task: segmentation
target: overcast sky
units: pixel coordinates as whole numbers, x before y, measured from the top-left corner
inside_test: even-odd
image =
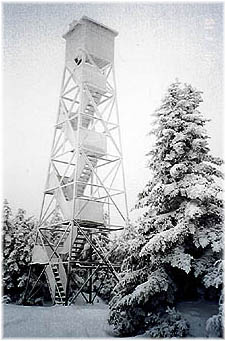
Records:
[[[4,114],[3,119],[3,183],[4,197],[8,199],[14,209],[21,207],[27,210],[28,214],[38,216],[46,178],[52,140],[64,63],[64,53],[65,43],[62,36],[72,21],[86,15],[118,31],[119,35],[115,43],[115,62],[119,108],[129,209],[133,207],[138,193],[144,186],[150,176],[145,155],[151,147],[150,140],[147,134],[151,127],[151,114],[159,106],[168,86],[177,78],[182,82],[189,83],[203,92],[204,102],[200,109],[212,121],[206,126],[211,137],[210,143],[213,154],[223,156],[223,4],[219,3],[166,3],[138,2],[120,4],[107,2],[107,4],[88,3],[14,3],[4,4],[3,11],[4,48],[3,81]]]

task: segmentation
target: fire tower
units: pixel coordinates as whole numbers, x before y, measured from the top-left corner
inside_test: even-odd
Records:
[[[89,302],[92,303],[92,278],[97,271],[104,268],[111,272],[117,279],[117,274],[100,244],[98,236],[123,229],[128,219],[128,215],[118,112],[116,93],[114,67],[114,40],[118,33],[111,29],[83,15],[79,21],[73,21],[69,26],[69,30],[63,37],[66,43],[65,65],[64,69],[53,141],[36,240],[30,270],[30,275],[33,268],[38,266],[40,273],[35,283],[31,289],[27,285],[26,299],[32,296],[37,288],[40,277],[45,275],[53,303],[60,304],[71,304],[80,292],[84,298],[83,290],[87,283],[90,287]],[[82,269],[88,271],[82,283],[77,283],[77,292],[71,290],[71,282],[76,282],[73,274]]]

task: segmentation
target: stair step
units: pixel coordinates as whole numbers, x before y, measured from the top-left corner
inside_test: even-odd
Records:
[[[64,296],[61,292],[60,294],[56,292],[55,294],[55,298],[59,299],[57,300],[65,299],[65,294]]]
[[[55,296],[56,299],[60,300],[65,299],[66,296],[62,296],[61,294],[61,296],[56,293]]]
[[[81,175],[79,179],[79,181],[83,182],[82,183],[78,183],[78,188],[81,187],[83,187],[87,185],[83,183],[86,182],[87,183],[89,179],[91,174],[88,175]]]
[[[58,288],[59,292],[57,291],[56,290],[56,295],[60,296],[61,297],[65,295],[64,290],[61,289],[60,291],[60,288]],[[59,294],[60,294],[61,295],[59,295]]]
[[[63,296],[65,297],[55,295],[55,301],[62,302],[66,299],[66,296]]]
[[[63,288],[62,283],[60,277],[59,277],[57,278],[56,279],[57,285],[59,288]]]
[[[88,167],[90,166],[84,166],[82,174],[84,175],[91,172],[90,168]]]
[[[94,108],[90,108],[92,107],[85,109],[85,111],[84,112],[89,115],[92,116],[93,116],[94,112]],[[93,119],[91,118],[83,118],[83,120],[87,120],[91,121]]]
[[[63,297],[61,298],[65,297],[64,291],[60,291],[58,292],[57,290],[55,296],[59,297]]]
[[[82,173],[79,178],[79,181],[84,181],[85,178],[86,182],[90,177],[92,173],[92,171],[90,170],[88,171],[87,169],[87,171]]]
[[[55,296],[65,298],[65,293],[64,292],[60,292],[60,295],[59,294],[58,290],[57,292],[56,290]]]
[[[61,296],[62,296],[63,293],[64,295],[64,289],[62,288],[58,288],[60,292]]]
[[[79,248],[81,248],[81,245],[84,245],[84,243],[76,243],[76,245],[71,249],[73,250]]]
[[[80,178],[82,178],[90,176],[90,175],[92,172],[93,171],[89,168],[85,169],[87,168],[84,168],[82,174],[81,173]]]
[[[91,176],[86,177],[88,176],[81,176],[79,179],[79,181],[82,181],[78,183],[78,188],[81,187],[79,188],[86,186],[86,184],[88,181],[90,177]],[[86,182],[85,184],[83,183]]]

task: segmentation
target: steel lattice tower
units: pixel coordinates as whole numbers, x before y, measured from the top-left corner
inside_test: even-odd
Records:
[[[27,286],[26,298],[31,297],[37,287],[40,277],[45,275],[53,303],[68,304],[74,300],[79,293],[83,294],[83,288],[89,281],[90,285],[90,304],[92,300],[92,278],[95,272],[104,268],[109,270],[117,277],[114,266],[110,262],[98,242],[98,235],[122,229],[128,220],[128,213],[126,195],[116,91],[114,68],[114,40],[118,33],[111,29],[84,16],[78,21],[73,21],[68,31],[63,37],[66,41],[65,65],[64,69],[57,116],[51,153],[37,234],[30,271],[37,265],[41,268],[39,276],[31,289]],[[76,293],[71,294],[70,283],[73,279],[73,272],[80,268],[87,269],[88,275]]]

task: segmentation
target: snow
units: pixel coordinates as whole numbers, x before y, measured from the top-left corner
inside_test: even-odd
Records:
[[[141,250],[140,255],[140,257],[147,255],[154,254],[162,250],[164,253],[168,246],[168,244],[172,245],[178,243],[176,242],[180,241],[186,231],[187,227],[182,223],[178,223],[176,226],[171,228],[167,230],[162,231],[152,237],[144,246]]]
[[[107,324],[108,306],[101,302],[93,305],[83,304],[81,303],[67,307],[63,306],[42,307],[36,306],[22,306],[10,304],[3,305],[3,311],[4,316],[3,320],[4,334],[4,338],[10,337],[31,338],[36,337],[40,338],[45,337],[49,338],[54,337],[56,338],[61,337],[65,338],[69,337],[80,338],[111,338],[108,333],[110,329]],[[187,301],[178,303],[177,308],[188,321],[190,325],[190,332],[188,337],[206,337],[206,322],[209,317],[218,313],[218,305],[213,302],[201,301]],[[141,335],[136,337],[145,337]]]
[[[95,338],[110,337],[107,333],[108,323],[107,325],[108,306],[101,302],[92,305],[86,304],[79,304],[68,306],[21,306],[10,304],[5,304],[3,307],[3,324],[4,328],[3,333],[3,337],[20,337],[25,338],[40,337],[71,337],[84,338],[88,337]]]
[[[184,270],[187,274],[190,272],[191,268],[191,260],[194,258],[189,254],[187,254],[182,246],[178,246],[180,247],[176,247],[171,253],[166,256],[166,262],[168,262],[173,267],[175,267]]]
[[[199,207],[198,203],[199,202],[195,200],[191,200],[186,206],[185,210],[185,214],[186,218],[191,219],[197,218],[201,216],[203,213],[202,209]]]
[[[187,167],[182,163],[177,163],[179,164],[175,164],[170,170],[171,177],[175,179],[178,178],[182,177],[183,174],[187,171]]]
[[[188,338],[192,337],[196,337],[200,338],[203,337],[207,337],[206,327],[206,323],[209,317],[213,315],[218,313],[218,305],[215,303],[208,301],[202,300],[204,301],[201,300],[197,301],[187,301],[181,302],[177,304],[177,309],[182,315],[189,323],[190,326]]]

